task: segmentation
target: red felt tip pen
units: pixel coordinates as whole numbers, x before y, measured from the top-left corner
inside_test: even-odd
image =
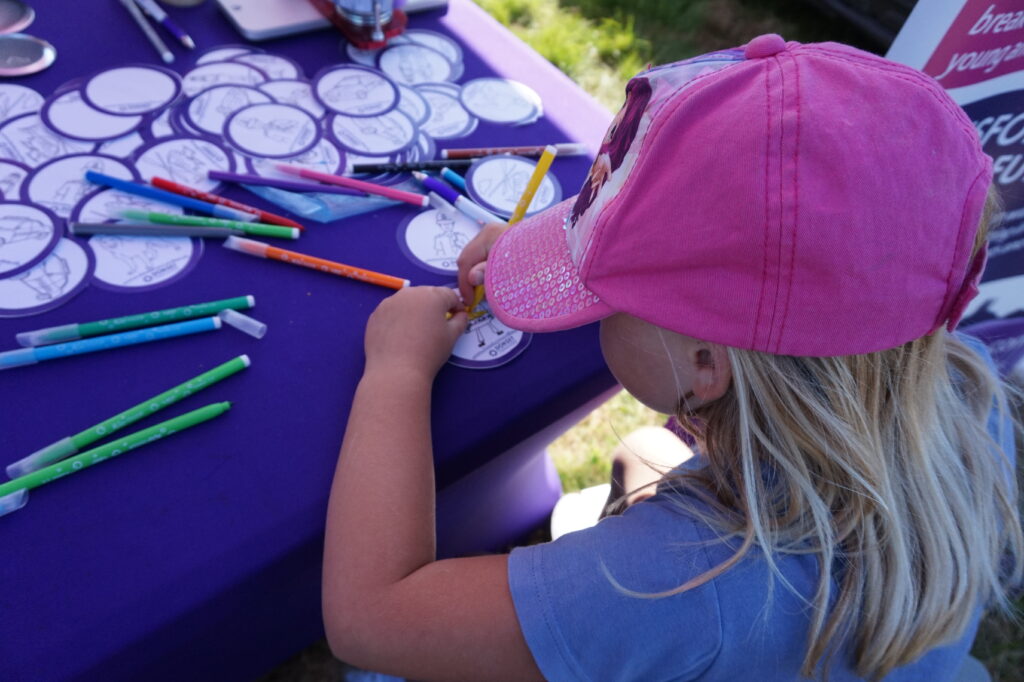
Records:
[[[221,205],[253,214],[259,217],[260,222],[289,227],[297,228],[301,230],[305,229],[302,225],[287,218],[223,197],[186,186],[154,175],[151,181],[152,186],[177,194],[204,201]]]

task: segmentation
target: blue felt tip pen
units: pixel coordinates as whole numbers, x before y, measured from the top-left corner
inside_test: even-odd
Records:
[[[249,222],[255,221],[258,216],[217,204],[213,204],[177,194],[147,185],[138,184],[91,170],[85,173],[86,180],[96,184],[105,186],[131,194],[148,198],[164,203],[173,205],[221,218]]]
[[[417,171],[413,171],[414,177],[418,180],[429,190],[435,192],[462,212],[480,224],[495,223],[505,224],[506,221],[492,214],[467,198],[461,195],[449,185],[439,179],[428,176],[424,173]]]
[[[18,349],[0,353],[0,370],[58,358],[149,342],[218,329],[222,323],[218,317],[206,317],[198,319],[118,333],[51,345]]]
[[[461,191],[463,192],[467,191],[465,179],[460,174],[447,167],[441,169],[441,177]]]

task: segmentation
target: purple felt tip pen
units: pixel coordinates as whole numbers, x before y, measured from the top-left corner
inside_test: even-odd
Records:
[[[435,192],[466,215],[482,225],[488,223],[496,223],[505,224],[506,221],[492,214],[462,195],[449,185],[443,181],[414,170],[413,175],[418,180],[429,190]]]
[[[148,15],[156,22],[161,24],[164,28],[178,39],[187,49],[195,49],[195,44],[193,40],[183,29],[173,22],[164,10],[153,0],[135,0],[136,4]]]

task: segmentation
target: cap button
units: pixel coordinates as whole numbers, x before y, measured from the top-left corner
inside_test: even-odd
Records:
[[[776,54],[784,50],[786,46],[785,40],[779,34],[764,34],[753,39],[744,47],[744,54],[747,59],[765,58]]]

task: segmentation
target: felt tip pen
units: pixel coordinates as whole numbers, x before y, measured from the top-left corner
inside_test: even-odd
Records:
[[[513,225],[521,220],[525,215],[539,187],[558,152],[555,146],[549,145],[544,150],[540,157],[508,222],[509,225]],[[485,290],[483,285],[478,285],[474,290],[474,299],[468,309],[470,319],[474,319],[484,312],[475,310],[485,297]]]
[[[441,169],[441,177],[461,191],[463,192],[467,191],[466,182],[463,176],[453,171],[450,167],[446,166]]]
[[[81,451],[96,442],[148,416],[166,408],[249,367],[251,362],[247,355],[240,355],[146,400],[73,435],[61,439],[7,466],[6,473],[11,479],[26,475]]]
[[[126,210],[121,212],[122,217],[132,220],[143,221],[164,225],[223,228],[238,232],[260,236],[290,239],[298,239],[300,231],[296,228],[213,218],[202,216],[186,216],[134,210]]]
[[[67,225],[72,235],[119,235],[142,236],[161,236],[224,238],[234,235],[245,234],[243,231],[226,228],[212,227],[193,227],[139,223],[122,222],[116,223],[89,223],[71,222]]]
[[[229,237],[223,244],[226,248],[257,257],[275,260],[373,284],[397,290],[410,286],[409,280],[296,252],[278,248],[258,241],[237,237]]]
[[[218,317],[207,317],[198,319],[101,336],[51,345],[21,348],[0,353],[0,371],[37,362],[143,343],[219,329],[222,323]]]
[[[252,308],[255,304],[255,298],[251,295],[205,302],[83,323],[74,323],[18,333],[15,338],[22,347],[30,347],[47,345],[158,325],[190,319],[213,316],[226,309],[241,310]]]
[[[136,4],[134,0],[120,0],[121,3],[129,13],[146,38],[158,53],[163,61],[168,64],[174,62],[174,56],[167,46],[148,22],[142,12]]]
[[[215,418],[227,412],[231,407],[231,403],[226,401],[208,405],[125,436],[114,441],[81,453],[61,462],[56,463],[0,485],[0,515],[19,509],[26,501],[27,491],[66,476],[147,444]]]
[[[473,163],[473,159],[462,159],[458,160],[429,160],[389,163],[359,164],[353,164],[352,173],[394,173],[418,170],[439,170],[445,166],[454,167],[468,167]]]
[[[435,192],[453,205],[463,213],[479,223],[484,224],[491,222],[505,224],[504,220],[492,214],[462,195],[442,181],[420,172],[413,172],[414,177],[422,183],[429,190]]]
[[[540,185],[558,153],[556,146],[549,145],[542,153],[531,175],[508,223],[512,225],[520,221],[525,216]]]
[[[250,222],[257,220],[255,215],[223,206],[193,199],[147,185],[143,185],[104,174],[89,169],[84,176],[90,182],[154,200],[230,220],[236,220]]]
[[[207,174],[210,179],[234,183],[261,186],[266,186],[286,191],[312,193],[312,192],[338,194],[365,197],[368,193],[355,189],[318,183],[296,181],[279,178],[271,178],[250,174],[242,174],[211,170]]]
[[[403,191],[377,184],[351,178],[324,173],[286,164],[276,164],[275,168],[281,172],[300,177],[326,183],[359,190],[372,194],[395,200],[401,201],[422,207],[428,205],[428,199],[426,195]]]
[[[170,33],[176,37],[187,49],[195,49],[195,43],[189,35],[175,23],[170,18],[164,10],[153,0],[135,0],[138,6],[155,21],[161,24]]]
[[[559,156],[576,156],[587,154],[587,147],[581,143],[559,143],[554,145],[540,145],[482,148],[472,148],[446,149],[441,151],[441,159],[457,159],[476,158],[494,155],[507,154],[530,157],[540,157],[548,146],[553,147]]]
[[[150,181],[153,186],[177,194],[199,200],[232,208],[247,213],[255,215],[260,222],[294,228],[305,229],[302,225],[285,217],[260,209],[214,194],[189,187],[154,175]]]

